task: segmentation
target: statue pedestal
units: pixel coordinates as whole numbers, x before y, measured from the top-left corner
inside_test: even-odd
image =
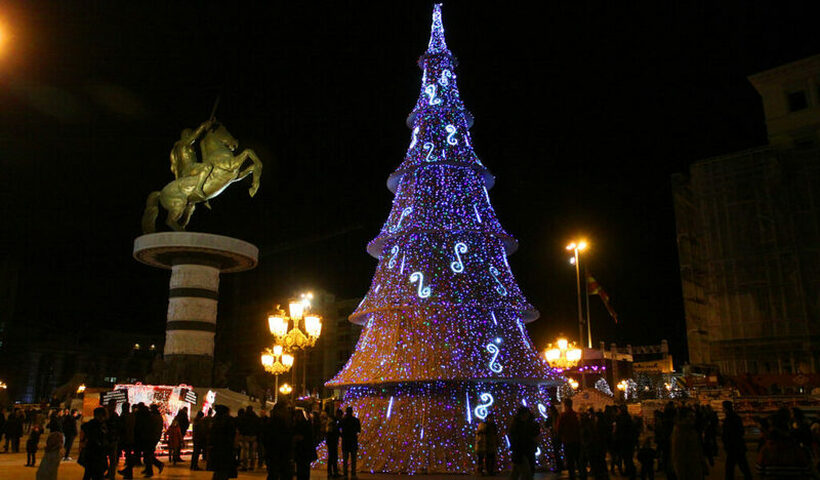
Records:
[[[255,267],[258,261],[258,248],[251,244],[234,238],[210,234],[191,232],[164,232],[143,235],[135,239],[133,253],[135,259],[147,265],[171,270],[164,353],[165,369],[157,373],[164,384],[210,385],[212,381],[213,358],[217,316],[219,280],[220,273],[231,273],[249,270]]]

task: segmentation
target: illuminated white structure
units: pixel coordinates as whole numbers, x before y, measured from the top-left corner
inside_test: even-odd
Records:
[[[166,367],[163,372],[153,372],[161,375],[163,383],[177,383],[182,382],[205,386],[211,383],[217,315],[219,280],[220,274],[245,271],[253,268],[257,265],[258,250],[255,245],[233,238],[210,234],[187,232],[164,232],[144,235],[135,239],[133,254],[137,260],[148,265],[171,270],[164,353]]]

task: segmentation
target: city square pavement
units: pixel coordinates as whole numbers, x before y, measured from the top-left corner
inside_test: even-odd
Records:
[[[8,453],[0,454],[0,480],[34,480],[37,468],[24,467],[26,460],[26,454],[22,452],[14,454]],[[166,463],[166,467],[160,475],[155,472],[153,479],[184,479],[211,480],[212,472],[202,471],[190,471],[188,463],[174,465],[170,465]],[[61,462],[58,475],[58,480],[81,480],[83,476],[83,469],[75,461]],[[711,468],[707,479],[712,480],[721,480],[725,477],[723,470],[724,466],[722,457],[717,457],[715,466]],[[457,478],[492,478],[472,475],[416,475],[426,480],[453,480]],[[409,477],[404,475],[378,474],[360,473],[358,477],[362,480],[383,480]],[[240,472],[237,479],[263,479],[267,476],[264,471],[260,469],[255,472]],[[537,473],[534,478],[538,480],[568,478],[566,471],[561,475],[550,473]],[[311,480],[325,479],[326,475],[324,471],[314,470],[311,474]],[[750,453],[748,457],[751,469],[754,469],[754,456]],[[509,477],[509,472],[503,472],[494,478],[505,478]],[[38,453],[37,461],[38,465],[43,453],[42,447]],[[143,478],[135,468],[135,479]],[[656,474],[656,478],[662,479],[667,477],[662,474]],[[735,478],[742,478],[740,472],[736,470]],[[77,458],[76,446],[71,456]],[[615,475],[611,479],[628,478]],[[117,474],[116,479],[121,480],[121,476]],[[190,457],[182,456],[186,461]],[[162,462],[168,459],[162,458]]]

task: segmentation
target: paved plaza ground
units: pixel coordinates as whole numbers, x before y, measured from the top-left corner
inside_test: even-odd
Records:
[[[26,457],[25,453],[9,454],[0,454],[0,480],[34,480],[37,468],[25,467]],[[202,471],[190,471],[188,462],[177,465],[167,465],[162,474],[155,473],[154,478],[159,480],[164,479],[184,479],[211,480],[212,472]],[[81,480],[83,476],[83,469],[73,461],[61,463],[58,476],[58,480]],[[491,478],[468,475],[418,475],[413,477],[425,480],[455,480],[461,478]],[[724,476],[723,467],[723,457],[717,457],[715,468],[711,468],[708,480],[722,480]],[[409,476],[384,474],[371,474],[362,473],[358,476],[362,480],[384,480],[400,478],[409,478]],[[240,472],[238,479],[264,479],[267,475],[262,469],[255,472]],[[536,473],[535,480],[541,480],[567,478],[566,472],[559,476],[552,473]],[[323,480],[327,478],[324,471],[314,470],[311,474],[311,480]],[[509,476],[509,472],[504,472],[493,478],[503,479]],[[754,469],[754,455],[748,454],[750,466]],[[628,478],[616,475],[611,477],[614,480]],[[656,478],[661,479],[667,478],[662,474],[656,474]],[[135,479],[142,479],[135,468]],[[735,478],[741,479],[740,471],[736,471]],[[37,457],[38,465],[42,454],[42,448]],[[77,458],[76,447],[71,456]],[[117,475],[116,479],[121,480],[121,476]],[[182,456],[187,460],[189,456]]]

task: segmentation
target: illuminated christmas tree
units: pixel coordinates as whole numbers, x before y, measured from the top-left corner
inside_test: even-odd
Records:
[[[546,388],[554,378],[528,337],[523,323],[537,319],[539,313],[524,299],[506,260],[517,247],[517,241],[502,229],[487,194],[495,179],[475,154],[469,132],[473,119],[459,97],[455,72],[457,61],[446,45],[439,4],[434,6],[432,30],[428,48],[418,61],[423,73],[420,97],[406,124],[413,132],[405,159],[386,183],[395,196],[390,216],[379,234],[366,248],[379,262],[369,291],[349,320],[365,326],[349,363],[326,385],[330,387],[348,387],[343,403],[354,408],[362,422],[359,457],[361,470],[410,473],[431,472],[474,472],[474,435],[478,420],[494,412],[500,431],[501,462],[506,462],[506,430],[518,406],[528,405],[537,417],[546,417],[549,398]],[[543,442],[538,457],[546,462],[546,446]]]

